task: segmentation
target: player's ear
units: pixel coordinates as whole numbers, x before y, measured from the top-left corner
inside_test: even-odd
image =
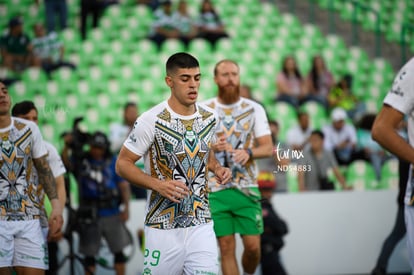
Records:
[[[171,88],[172,86],[172,80],[171,76],[166,75],[168,76],[165,77],[165,81],[167,85],[167,86]]]

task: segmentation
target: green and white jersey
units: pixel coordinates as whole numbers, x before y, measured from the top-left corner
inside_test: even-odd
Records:
[[[134,154],[144,157],[145,172],[153,177],[163,180],[176,180],[185,182],[191,193],[179,203],[175,203],[153,191],[149,191],[146,209],[145,225],[155,228],[164,229],[183,228],[207,223],[211,221],[211,215],[208,202],[207,167],[210,145],[216,125],[215,112],[206,106],[196,104],[197,110],[193,115],[183,116],[176,113],[169,107],[168,103],[164,101],[138,117],[131,132],[123,145]]]
[[[50,59],[54,62],[55,62],[59,61],[60,55],[60,49],[62,46],[62,44],[57,35],[55,32],[52,32],[42,37],[36,37],[32,39],[33,50],[35,55],[36,56],[42,59]]]

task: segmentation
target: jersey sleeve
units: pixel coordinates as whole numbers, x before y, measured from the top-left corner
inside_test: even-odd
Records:
[[[266,113],[263,107],[260,105],[256,103],[255,106],[255,125],[254,129],[255,137],[261,137],[267,135],[271,135],[271,133]]]
[[[138,117],[134,124],[134,126],[124,143],[124,146],[130,151],[136,155],[140,156],[144,156],[153,142],[155,126],[155,120],[151,117],[150,113],[145,113]]]
[[[37,125],[31,122],[29,122],[29,126],[31,130],[33,139],[32,153],[32,157],[35,159],[37,159],[43,156],[47,155],[47,150],[44,144],[43,138]]]
[[[45,144],[48,152],[48,159],[49,165],[52,171],[52,173],[55,178],[66,173],[66,170],[61,158],[57,150],[52,144],[47,143]]]
[[[384,100],[384,104],[390,105],[390,106],[404,114],[409,114],[414,108],[414,57],[401,69],[395,78],[391,88],[386,96]]]

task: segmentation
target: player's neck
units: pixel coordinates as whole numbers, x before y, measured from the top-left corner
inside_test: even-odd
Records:
[[[168,100],[168,104],[171,109],[176,113],[183,116],[188,116],[192,115],[196,112],[196,108],[195,104],[185,105],[178,103],[177,102],[177,101],[171,98]]]
[[[12,120],[10,115],[6,114],[8,115],[0,115],[0,128],[4,128],[8,127],[11,123]]]

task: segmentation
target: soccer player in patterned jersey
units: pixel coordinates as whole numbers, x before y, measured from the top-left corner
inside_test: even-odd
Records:
[[[414,153],[414,62],[414,58],[411,58],[400,70],[395,78],[391,88],[385,98],[381,109],[374,122],[372,129],[372,137],[381,145],[397,156],[410,162],[411,166],[404,200],[405,206],[404,211],[405,221],[407,232],[407,243],[411,268],[414,273],[414,177],[413,173]],[[403,121],[406,115],[408,119],[408,143],[398,132],[398,128],[401,121]]]
[[[235,234],[240,234],[243,242],[244,248],[241,262],[244,274],[253,274],[260,261],[260,235],[263,231],[263,225],[260,198],[261,198],[257,183],[256,167],[254,159],[272,156],[273,146],[270,128],[264,108],[259,104],[249,99],[240,97],[240,82],[239,67],[237,63],[231,60],[222,60],[216,64],[214,71],[214,79],[218,89],[218,96],[207,101],[205,104],[215,109],[219,118],[217,130],[217,142],[213,146],[216,156],[220,163],[229,166],[232,172],[232,181],[224,185],[217,185],[213,176],[209,184],[212,191],[210,195],[210,201],[215,232],[220,246],[222,271],[224,275],[239,275],[235,249],[236,245]]]
[[[14,117],[10,115],[11,103],[11,98],[5,85],[0,81],[0,207],[0,274],[8,274],[8,269],[12,267],[18,275],[23,274],[39,275],[44,273],[48,266],[46,239],[42,231],[40,220],[41,205],[37,190],[39,183],[42,183],[45,192],[50,200],[52,207],[49,219],[49,237],[53,238],[60,234],[63,221],[62,214],[63,208],[58,198],[56,183],[47,160],[47,152],[40,132],[35,123]],[[38,173],[35,178],[34,167]]]
[[[217,246],[211,216],[208,195],[209,195],[207,173],[212,170],[218,183],[225,184],[231,177],[230,169],[220,166],[210,148],[216,125],[216,117],[213,110],[196,102],[201,78],[199,64],[196,58],[186,53],[175,53],[167,59],[165,81],[171,92],[170,97],[141,115],[136,121],[134,127],[125,142],[119,154],[116,167],[118,174],[132,184],[147,188],[149,192],[146,206],[145,233],[144,274],[160,275],[169,274],[173,275],[190,274],[219,274]],[[134,163],[144,156],[145,172],[138,168]]]

